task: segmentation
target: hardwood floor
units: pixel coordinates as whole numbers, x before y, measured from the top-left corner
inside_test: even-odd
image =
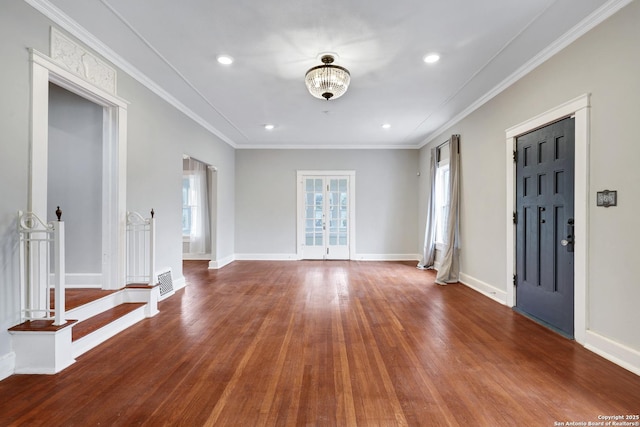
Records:
[[[65,290],[65,307],[67,311],[83,305],[116,292],[115,290],[104,290],[92,288],[71,288]],[[53,290],[51,290],[51,308],[54,308],[55,298]]]
[[[553,426],[555,422],[598,422],[598,416],[640,414],[640,378],[462,285],[436,286],[431,272],[417,270],[414,263],[342,262],[235,262],[219,270],[206,270],[206,262],[185,262],[188,286],[160,304],[160,315],[143,321],[79,358],[76,364],[56,376],[15,375],[0,382],[0,426],[129,426],[133,425],[230,426]]]

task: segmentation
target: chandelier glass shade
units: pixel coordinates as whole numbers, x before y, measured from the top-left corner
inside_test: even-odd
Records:
[[[317,98],[329,100],[338,98],[344,94],[347,90],[350,82],[350,72],[345,68],[333,64],[335,58],[331,55],[324,55],[320,60],[324,63],[308,70],[305,76],[305,82],[310,94]]]

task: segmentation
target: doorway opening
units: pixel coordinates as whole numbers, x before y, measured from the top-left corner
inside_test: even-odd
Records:
[[[31,102],[31,141],[28,204],[27,209],[41,218],[49,218],[56,207],[49,204],[50,187],[49,160],[66,156],[74,157],[75,153],[63,149],[62,153],[53,153],[56,143],[50,144],[49,108],[52,89],[57,93],[62,89],[93,105],[93,114],[100,122],[92,125],[97,136],[100,153],[94,152],[99,149],[94,146],[91,162],[99,162],[102,172],[94,177],[93,187],[100,187],[99,206],[100,219],[92,218],[94,230],[100,237],[100,243],[94,246],[93,254],[99,253],[99,260],[93,259],[88,263],[96,263],[90,267],[84,266],[79,268],[89,270],[90,275],[80,279],[70,278],[69,282],[90,280],[103,289],[118,289],[125,285],[125,236],[126,210],[126,145],[127,105],[125,101],[68,71],[47,56],[31,49]],[[81,199],[75,198],[69,207],[61,206],[64,219],[71,209],[84,210]],[[74,262],[67,257],[67,263]],[[80,216],[88,212],[78,212]],[[57,171],[51,171],[52,176]]]
[[[65,235],[66,274],[65,282],[68,287],[102,287],[102,218],[103,168],[102,107],[70,92],[50,82],[49,87],[48,167],[47,222],[56,220],[54,209],[58,206],[64,207],[64,221],[68,224]]]
[[[215,233],[215,205],[217,181],[216,168],[210,165],[183,154],[182,210],[183,260],[211,260],[215,253],[214,237]]]

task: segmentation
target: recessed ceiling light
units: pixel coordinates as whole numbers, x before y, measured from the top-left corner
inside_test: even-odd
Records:
[[[264,127],[266,130],[273,130],[275,127],[275,125],[271,124],[265,124]]]
[[[425,63],[427,63],[431,64],[439,61],[440,57],[439,55],[435,53],[433,53],[426,55],[423,59]]]
[[[231,56],[225,55],[221,55],[217,56],[217,61],[221,64],[225,65],[229,65],[233,63],[233,59]]]
[[[388,129],[392,126],[388,123],[386,123],[382,125],[382,128],[384,129]]]

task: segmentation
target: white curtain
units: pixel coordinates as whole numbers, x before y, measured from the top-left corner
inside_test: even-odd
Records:
[[[191,207],[191,225],[189,237],[189,253],[194,254],[205,254],[210,252],[210,230],[208,174],[208,166],[202,162],[190,158],[185,161],[184,175],[189,178],[189,204]]]
[[[453,135],[450,140],[449,145],[450,149],[449,172],[449,193],[450,197],[449,210],[447,217],[445,247],[443,251],[443,255],[436,278],[436,283],[442,285],[449,283],[455,283],[459,281],[459,219],[460,197],[459,172],[460,168],[459,139],[459,135]]]
[[[436,212],[435,199],[436,183],[437,157],[437,148],[431,148],[430,171],[430,187],[427,206],[427,212],[425,232],[423,254],[422,261],[416,266],[420,269],[431,269],[434,267],[435,257],[435,240],[436,220],[435,216]]]

